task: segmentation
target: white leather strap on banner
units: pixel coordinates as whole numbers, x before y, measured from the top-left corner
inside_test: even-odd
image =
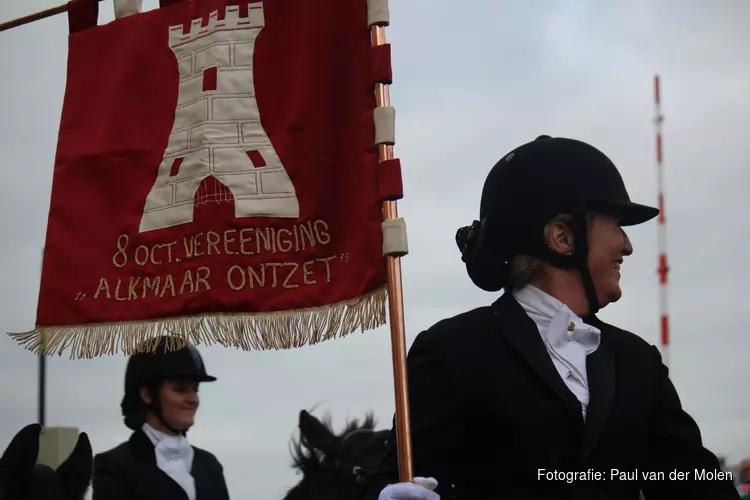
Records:
[[[389,26],[389,15],[388,0],[367,0],[368,10],[368,27],[373,25],[384,26]]]
[[[391,145],[395,144],[395,109],[391,106],[383,106],[374,108],[375,141],[375,145],[384,144]]]
[[[408,254],[408,245],[405,221],[401,216],[400,218],[386,220],[382,222],[383,240],[383,256],[402,257]]]
[[[140,13],[142,10],[142,0],[114,0],[114,6],[115,18],[118,19],[126,17],[131,15]]]

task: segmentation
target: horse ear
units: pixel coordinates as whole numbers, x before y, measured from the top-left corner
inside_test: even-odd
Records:
[[[337,438],[327,427],[316,418],[308,413],[306,410],[301,410],[299,420],[299,426],[302,439],[307,442],[310,446],[326,453],[332,453]]]
[[[74,449],[67,459],[58,467],[56,472],[59,480],[63,488],[71,498],[82,498],[89,487],[93,470],[93,463],[92,448],[87,435],[84,431],[79,436],[78,440]]]
[[[38,424],[30,424],[19,431],[14,437],[0,459],[0,483],[7,485],[9,480],[14,477],[23,475],[25,471],[32,469],[36,463],[39,449],[39,438],[41,431],[41,426]]]

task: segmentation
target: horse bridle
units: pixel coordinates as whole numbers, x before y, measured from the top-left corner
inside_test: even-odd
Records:
[[[370,469],[337,460],[333,462],[333,468],[339,473],[345,475],[351,475],[355,477],[356,482],[360,484],[370,477],[374,475],[376,471],[374,469]],[[2,500],[1,496],[0,500]]]
[[[364,468],[356,465],[352,465],[336,459],[333,463],[333,468],[339,473],[345,475],[351,475],[355,477],[355,480],[359,485],[369,478],[374,476],[377,473],[375,469]],[[446,500],[456,500],[459,499],[455,490],[455,485],[451,484]],[[384,443],[384,447],[388,447],[388,439]]]
[[[345,475],[351,475],[355,477],[355,481],[360,484],[377,473],[375,469],[366,468],[339,460],[333,460],[333,468],[339,473]],[[344,438],[344,441],[359,431],[355,431]],[[384,448],[388,446],[388,439],[384,443]]]

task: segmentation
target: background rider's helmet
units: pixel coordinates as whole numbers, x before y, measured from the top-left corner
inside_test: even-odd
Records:
[[[586,211],[619,216],[623,226],[636,225],[650,220],[659,214],[659,209],[632,202],[617,168],[606,155],[591,145],[572,139],[543,136],[506,154],[490,171],[484,185],[480,206],[480,220],[457,231],[456,239],[471,280],[484,291],[497,291],[508,285],[510,259],[519,254],[531,255],[558,268],[575,268],[580,270],[590,305],[590,314],[595,314],[599,308],[596,294],[587,265],[588,251]],[[556,215],[569,214],[573,216],[572,228],[575,239],[575,250],[571,256],[564,256],[552,251],[545,242],[544,228]]]
[[[158,339],[145,341],[138,353],[131,356],[128,361],[125,376],[125,394],[120,405],[126,426],[133,430],[139,429],[145,421],[146,411],[150,410],[160,419],[161,423],[174,432],[184,434],[185,430],[176,430],[163,419],[160,405],[159,386],[165,379],[185,379],[200,382],[212,382],[218,379],[207,373],[201,356],[195,347],[177,337],[163,336]],[[140,389],[145,385],[148,389],[153,403],[148,405],[140,398]]]

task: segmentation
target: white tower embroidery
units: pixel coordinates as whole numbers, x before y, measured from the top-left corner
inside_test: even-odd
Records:
[[[227,6],[223,11],[211,12],[204,27],[201,19],[192,19],[189,32],[185,33],[182,25],[170,27],[169,44],[177,60],[180,74],[178,101],[173,128],[154,185],[147,198],[140,226],[142,232],[193,222],[194,194],[205,178],[213,176],[228,188],[234,196],[235,217],[270,217],[299,218],[299,206],[294,187],[284,167],[261,124],[255,94],[253,71],[254,42],[264,25],[263,3]]]

